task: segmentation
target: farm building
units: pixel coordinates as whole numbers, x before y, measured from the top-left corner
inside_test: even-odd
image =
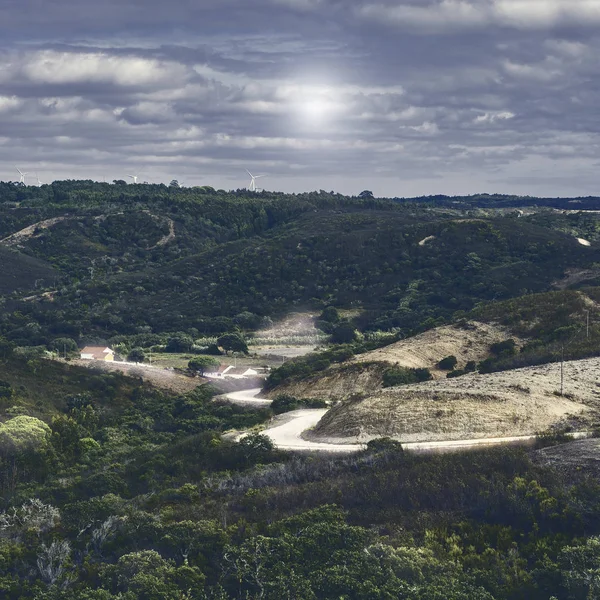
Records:
[[[226,378],[243,379],[259,375],[259,370],[245,367],[238,367],[223,365],[222,364],[216,372],[206,373],[203,376],[210,378]]]
[[[80,351],[80,355],[81,359],[87,360],[114,361],[115,354],[113,350],[107,347],[97,347],[87,346]]]

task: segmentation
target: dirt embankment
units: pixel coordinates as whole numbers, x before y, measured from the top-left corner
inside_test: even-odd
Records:
[[[532,453],[533,460],[545,466],[549,466],[567,475],[571,481],[574,474],[591,475],[596,477],[600,477],[600,439],[595,438],[589,439],[579,440],[538,450]]]
[[[1,240],[0,239],[0,244],[7,245],[13,245],[18,244],[31,238],[39,236],[41,231],[66,220],[74,219],[74,217],[64,217],[56,217],[41,221],[27,227]]]
[[[76,364],[80,366],[107,371],[118,371],[132,377],[139,377],[145,381],[158,388],[177,393],[186,393],[191,391],[208,380],[201,378],[189,377],[167,369],[156,367],[127,364],[116,361],[112,362],[81,360],[73,360],[71,364]]]
[[[268,392],[264,396],[272,399],[281,394],[288,394],[298,398],[316,398],[326,400],[345,400],[359,395],[364,397],[364,395],[382,387],[383,372],[390,367],[390,363],[374,363],[372,364],[358,364],[338,366],[334,366],[321,373],[303,380],[282,385]]]
[[[444,358],[452,355],[456,357],[458,361],[457,369],[463,368],[470,361],[480,361],[488,357],[490,353],[490,345],[511,338],[518,342],[515,338],[507,329],[497,325],[470,321],[462,325],[449,325],[436,328],[413,337],[367,353],[356,356],[352,360],[357,363],[372,362],[386,362],[412,368],[430,368],[435,378],[446,377],[446,372],[439,371],[436,367],[437,363]]]
[[[597,420],[600,407],[600,384],[597,380],[600,358],[565,363],[565,397],[560,397],[560,365],[553,364],[485,375],[473,374],[453,379],[447,379],[377,391],[366,399],[341,403],[329,411],[311,434],[314,440],[329,441],[365,441],[378,437],[389,436],[405,442],[411,442],[527,435],[534,434],[560,424],[571,423],[577,428],[584,429]]]
[[[450,355],[456,356],[458,363],[457,368],[462,368],[470,361],[478,362],[490,356],[490,345],[512,337],[520,346],[520,341],[510,334],[508,330],[500,326],[472,321],[461,326],[453,325],[439,327],[416,336],[364,354],[358,355],[342,365],[335,365],[316,375],[303,380],[282,385],[269,392],[266,396],[273,398],[280,394],[289,394],[299,398],[318,398],[332,400],[344,400],[357,395],[370,395],[382,387],[383,372],[392,365],[414,368],[428,368],[436,379],[446,377],[447,372],[437,369],[437,362]]]

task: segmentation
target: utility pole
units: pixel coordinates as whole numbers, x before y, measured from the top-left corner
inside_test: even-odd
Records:
[[[564,394],[564,342],[561,346],[561,390],[560,392],[561,398]]]
[[[586,310],[586,338],[589,339],[589,310]]]

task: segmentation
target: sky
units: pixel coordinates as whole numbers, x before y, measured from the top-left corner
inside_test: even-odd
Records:
[[[265,178],[256,181],[267,190],[298,192],[323,189],[354,195],[368,188],[378,196],[495,193],[547,196],[600,195],[600,0],[168,0],[0,0],[0,181],[18,181],[17,167],[28,172],[27,183],[60,179],[122,180],[133,174],[143,181],[237,189],[249,185],[246,169]]]

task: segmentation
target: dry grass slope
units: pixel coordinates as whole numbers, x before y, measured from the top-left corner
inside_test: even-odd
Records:
[[[462,368],[470,361],[480,361],[488,357],[490,345],[513,337],[507,329],[497,325],[483,323],[475,321],[469,321],[464,326],[454,325],[442,326],[425,332],[416,336],[355,357],[352,361],[360,363],[377,361],[397,364],[404,367],[417,368],[429,368],[435,377],[445,377],[446,373],[438,370],[436,366],[439,361],[447,356],[454,355],[458,361],[457,368]]]
[[[480,361],[488,357],[490,345],[511,337],[519,344],[519,339],[514,336],[505,328],[497,325],[470,321],[462,326],[454,325],[443,326],[425,332],[416,336],[364,354],[358,355],[342,365],[335,365],[316,375],[303,380],[282,385],[271,391],[268,396],[273,398],[280,394],[289,394],[299,398],[317,398],[335,400],[344,400],[357,395],[372,394],[382,387],[383,372],[392,365],[414,368],[429,368],[435,378],[444,378],[448,372],[438,370],[436,366],[441,359],[451,355],[456,356],[458,361],[457,368],[462,368],[470,361]]]
[[[560,365],[552,364],[487,375],[473,374],[454,379],[447,379],[377,391],[365,399],[341,403],[326,414],[312,434],[315,439],[337,442],[355,440],[364,441],[383,436],[389,436],[405,442],[469,439],[492,437],[531,435],[560,424],[570,423],[579,428],[585,428],[596,421],[600,404],[600,384],[597,380],[600,357],[565,363],[565,397],[557,396],[560,386]]]

